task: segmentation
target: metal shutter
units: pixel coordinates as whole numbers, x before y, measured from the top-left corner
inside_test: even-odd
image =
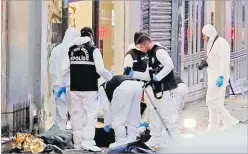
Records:
[[[162,45],[168,48],[169,54],[171,50],[171,39],[172,19],[172,0],[166,0],[168,1],[162,0],[143,0],[142,8],[143,26],[142,30],[145,32],[149,32],[148,33],[153,41],[158,42]]]
[[[142,3],[142,31],[148,33],[149,35],[149,26],[150,18],[149,14],[150,10],[149,0],[143,0]]]
[[[189,26],[189,1],[185,1],[185,9],[184,7],[185,14],[184,12],[185,18],[184,16],[185,20],[184,22],[185,26],[184,33],[185,31],[184,40],[184,52],[187,56],[188,52],[188,47],[189,39],[188,41],[189,35],[189,28],[188,30]]]

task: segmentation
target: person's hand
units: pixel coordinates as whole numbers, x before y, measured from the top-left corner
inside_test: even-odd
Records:
[[[60,87],[57,92],[57,98],[60,98],[63,92],[64,93],[66,94],[66,88],[64,87]]]
[[[111,73],[112,76],[114,76],[114,70],[112,70]]]
[[[157,76],[154,74],[153,75],[153,80],[157,82],[158,82]]]
[[[219,88],[220,87],[223,85],[224,77],[223,76],[219,76],[216,82],[216,84]]]
[[[109,125],[105,125],[104,128],[105,133],[106,132],[110,132],[111,127]]]
[[[129,71],[129,76],[132,77],[133,77],[134,73],[133,69],[131,67],[130,73]]]
[[[133,69],[130,67],[124,67],[124,75],[129,75],[127,76],[133,77],[134,73]]]
[[[148,128],[149,127],[149,123],[145,122],[141,123],[140,122],[140,127],[144,127]]]

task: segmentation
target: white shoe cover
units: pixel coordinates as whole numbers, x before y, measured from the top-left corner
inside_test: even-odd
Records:
[[[235,119],[231,119],[233,120],[224,125],[221,129],[222,131],[230,129],[234,127],[238,124],[239,124],[239,120],[238,120],[234,118]]]
[[[103,152],[103,150],[97,146],[88,144],[88,145],[85,144],[84,146],[84,144],[80,147],[83,147],[81,148],[88,151],[99,152]]]

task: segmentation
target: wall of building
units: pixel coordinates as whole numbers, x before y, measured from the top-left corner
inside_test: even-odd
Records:
[[[1,41],[1,112],[5,112],[6,110],[6,68],[7,60],[6,56],[7,52],[7,1],[2,1],[0,2],[1,4],[1,38],[2,38]]]
[[[7,54],[7,103],[11,104],[31,99],[33,102],[38,103],[40,102],[40,50],[41,28],[40,20],[41,18],[40,1],[8,1],[8,31]]]

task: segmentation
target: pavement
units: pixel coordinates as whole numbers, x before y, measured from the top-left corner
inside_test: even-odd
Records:
[[[231,115],[238,119],[241,123],[234,127],[234,128],[227,131],[221,131],[205,132],[207,128],[208,124],[208,108],[206,105],[205,101],[198,101],[186,104],[181,114],[179,125],[181,129],[181,138],[173,141],[168,147],[159,149],[158,153],[248,153],[248,138],[248,96],[247,94],[243,96],[235,96],[229,97],[225,99],[225,107],[227,108]],[[190,129],[185,128],[185,124],[186,119],[195,120],[196,124],[195,128],[188,128]]]
[[[184,108],[182,111],[179,122],[179,125],[181,129],[181,133],[184,139],[177,142],[168,148],[166,149],[161,149],[158,153],[179,153],[183,152],[184,154],[187,150],[187,153],[203,153],[202,149],[205,149],[204,152],[214,153],[218,148],[222,153],[243,153],[245,149],[247,150],[247,136],[248,127],[247,129],[248,123],[248,93],[244,96],[239,96],[226,98],[225,103],[225,107],[229,110],[230,114],[239,120],[243,123],[238,126],[233,130],[227,134],[220,132],[207,135],[207,133],[203,133],[207,129],[208,121],[208,109],[204,101],[197,101],[189,103],[186,103]],[[184,123],[186,119],[194,119],[196,123],[196,127],[189,130],[184,128]],[[49,124],[48,128],[53,125],[53,117],[49,117],[47,120],[47,124]],[[86,153],[81,151],[69,150],[65,153]],[[101,123],[97,123],[97,127],[101,127],[105,126]],[[103,111],[99,110],[101,118]],[[229,148],[229,150],[225,150],[228,146],[233,148]],[[216,149],[211,151],[207,151],[207,149]],[[105,152],[109,148],[103,148]],[[205,134],[205,138],[200,135]],[[232,145],[236,145],[235,147]],[[187,135],[192,134],[189,136]]]
[[[183,128],[184,126],[184,120],[187,119],[194,119],[196,120],[196,124],[195,133],[202,132],[200,131],[204,131],[207,129],[208,121],[208,108],[205,102],[206,101],[198,101],[190,103],[189,103],[185,105],[185,107],[182,112],[181,115],[179,123],[180,127]],[[231,115],[238,119],[240,121],[245,123],[248,122],[248,94],[244,95],[246,96],[242,96],[230,97],[225,99],[225,107],[227,108]]]

